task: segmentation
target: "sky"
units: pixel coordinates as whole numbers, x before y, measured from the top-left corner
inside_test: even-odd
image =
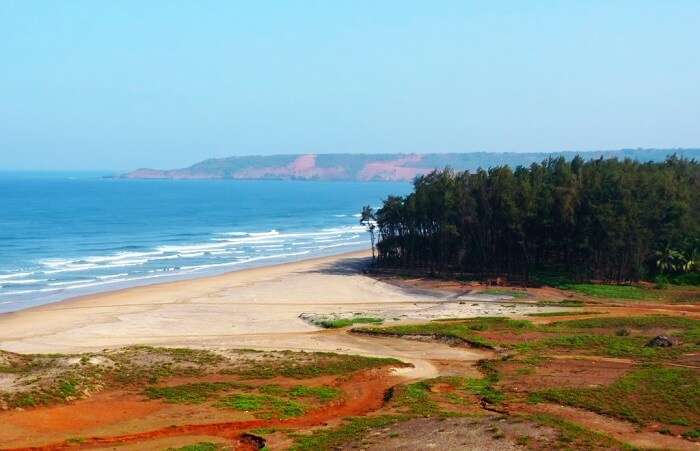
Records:
[[[95,1],[5,0],[0,3],[0,170],[127,170],[140,167],[179,168],[210,157],[291,153],[333,153],[599,150],[625,148],[700,147],[700,0],[482,1],[344,1]]]

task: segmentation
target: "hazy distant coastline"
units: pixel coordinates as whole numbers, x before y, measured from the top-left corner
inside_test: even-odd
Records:
[[[186,168],[166,170],[143,168],[121,175],[122,178],[135,179],[223,179],[256,180],[270,179],[277,180],[368,181],[410,181],[418,175],[449,166],[457,170],[472,170],[500,165],[527,166],[552,156],[563,156],[569,160],[578,154],[587,159],[601,158],[629,158],[641,161],[660,161],[672,154],[689,158],[700,159],[700,149],[680,149],[629,149],[579,152],[572,151],[552,152],[505,153],[487,152],[454,153],[402,154],[301,154],[258,156],[240,156],[205,160]]]

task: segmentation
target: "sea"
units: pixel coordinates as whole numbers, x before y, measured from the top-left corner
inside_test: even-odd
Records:
[[[134,286],[222,273],[247,268],[330,255],[369,248],[369,235],[358,222],[362,205],[378,207],[387,195],[409,193],[410,183],[364,182],[194,180],[190,181],[155,180],[129,180],[105,177],[95,173],[0,173],[0,312],[8,312],[82,295]]]

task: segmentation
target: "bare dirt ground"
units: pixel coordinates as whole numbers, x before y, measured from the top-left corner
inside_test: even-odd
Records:
[[[582,409],[552,404],[543,404],[536,406],[519,406],[517,412],[536,413],[547,413],[576,423],[595,431],[603,433],[620,441],[641,449],[699,450],[700,445],[673,436],[669,436],[646,430],[641,430],[636,425]]]
[[[340,449],[345,450],[355,450],[360,449],[370,451],[397,450],[404,451],[439,450],[450,451],[473,450],[521,450],[536,446],[543,449],[554,444],[557,434],[553,428],[545,427],[530,421],[510,421],[497,417],[489,416],[485,417],[435,419],[425,418],[411,420],[374,431],[361,440],[350,442]]]

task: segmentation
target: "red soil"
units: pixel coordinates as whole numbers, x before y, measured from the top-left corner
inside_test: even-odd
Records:
[[[574,387],[591,387],[611,384],[632,368],[633,363],[624,360],[602,359],[554,358],[537,366],[528,374],[518,374],[518,370],[524,367],[516,362],[508,362],[499,367],[503,372],[503,380],[501,384],[504,388],[518,392],[527,392],[551,388]]]
[[[228,439],[239,449],[250,448],[250,444],[243,443],[240,439],[242,433],[253,428],[272,427],[287,427],[302,428],[322,425],[330,421],[350,416],[362,415],[380,408],[384,403],[384,392],[396,382],[395,378],[389,377],[386,371],[371,370],[357,374],[343,381],[339,386],[344,394],[343,400],[322,407],[303,416],[287,419],[230,421],[205,424],[190,424],[178,425],[147,431],[139,431],[128,434],[85,438],[79,444],[63,442],[53,443],[39,446],[8,449],[5,451],[49,451],[86,448],[95,446],[137,443],[160,438],[195,435],[209,435]],[[20,418],[30,424],[40,416],[44,417],[55,431],[71,431],[81,424],[92,421],[96,424],[127,418],[143,417],[151,413],[149,405],[155,405],[157,410],[160,403],[146,402],[137,402],[115,398],[113,393],[105,396],[100,411],[83,412],[81,403],[57,407],[19,412],[13,412],[15,422]],[[94,409],[96,404],[90,402],[90,408]]]
[[[3,424],[24,427],[39,433],[59,432],[69,430],[81,430],[143,417],[156,412],[162,409],[162,404],[154,402],[144,402],[142,397],[120,391],[97,393],[86,401],[79,401],[71,404],[32,409],[23,411],[11,411],[3,414],[0,418]]]

